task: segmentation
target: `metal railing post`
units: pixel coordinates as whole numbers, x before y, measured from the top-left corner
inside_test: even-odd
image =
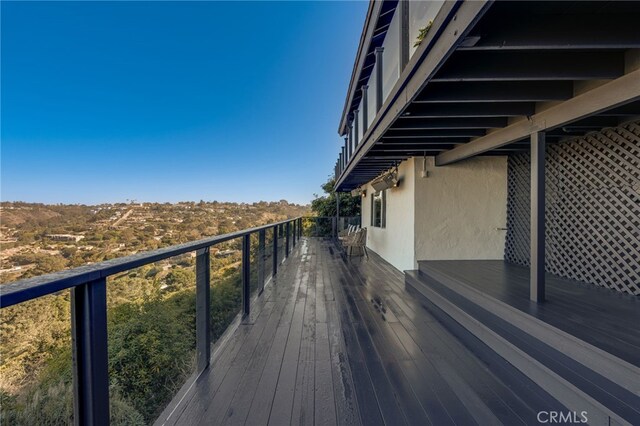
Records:
[[[110,421],[109,416],[109,395],[107,321],[106,278],[100,278],[94,281],[75,287],[71,290],[71,316],[74,405],[74,424],[79,425],[108,425]]]
[[[276,225],[273,229],[273,254],[272,259],[273,267],[272,276],[275,276],[277,274],[278,264],[278,226]]]
[[[332,217],[332,236],[333,238],[337,238],[337,217]]]
[[[292,221],[292,231],[293,243],[293,247],[295,247],[297,242],[297,220],[293,220],[295,221]]]
[[[286,225],[285,247],[285,258],[287,258],[289,257],[290,247],[290,222],[287,222]]]
[[[259,293],[262,293],[264,291],[265,279],[265,271],[266,255],[265,251],[266,237],[266,231],[263,229],[259,231],[258,250],[258,281],[260,288]]]
[[[200,373],[207,369],[210,365],[211,345],[210,322],[211,307],[210,292],[210,248],[208,247],[196,251],[196,337],[197,359],[197,372]]]
[[[242,246],[242,289],[243,311],[244,316],[249,315],[250,311],[250,234],[243,235]]]

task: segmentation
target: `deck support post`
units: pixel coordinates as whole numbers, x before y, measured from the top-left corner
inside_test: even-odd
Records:
[[[290,248],[290,222],[287,222],[285,226],[286,233],[285,236],[285,258],[289,258]]]
[[[265,247],[266,243],[266,231],[263,229],[259,231],[258,248],[258,281],[260,289],[259,291],[261,294],[264,290],[265,282],[265,275],[266,253]]]
[[[74,424],[79,425],[108,425],[110,421],[109,416],[109,383],[108,370],[106,278],[100,278],[94,281],[71,288],[71,318],[74,406]]]
[[[530,300],[537,303],[544,302],[545,298],[545,149],[545,132],[536,132],[531,134],[531,184],[530,205],[531,209],[530,216]]]
[[[208,247],[196,251],[196,338],[197,360],[197,373],[201,373],[209,367],[210,363],[210,349],[211,345],[210,322],[211,307],[210,290],[210,250]]]
[[[243,235],[242,246],[242,290],[243,312],[244,317],[250,315],[250,234]]]
[[[375,104],[376,114],[382,106],[383,102],[383,89],[382,85],[383,81],[383,55],[384,47],[375,47],[375,62],[377,66],[376,71]]]
[[[273,245],[272,266],[272,276],[275,276],[277,274],[278,264],[278,225],[277,225],[273,227]]]

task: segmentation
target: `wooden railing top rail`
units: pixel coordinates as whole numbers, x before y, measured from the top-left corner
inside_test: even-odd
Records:
[[[21,280],[6,284],[0,286],[0,309],[20,303],[80,285],[152,263],[187,253],[210,247],[217,244],[276,227],[303,217],[297,217],[282,221],[230,233],[215,236],[195,241],[149,251],[70,269]]]

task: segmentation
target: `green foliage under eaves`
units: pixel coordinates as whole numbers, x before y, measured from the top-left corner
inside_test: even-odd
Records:
[[[418,47],[424,39],[428,33],[434,21],[430,20],[425,27],[421,28],[414,44],[414,47]]]

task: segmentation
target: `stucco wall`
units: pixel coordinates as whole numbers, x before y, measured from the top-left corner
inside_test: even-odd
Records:
[[[444,167],[434,167],[434,157],[427,157],[427,168],[430,175],[426,178],[421,178],[422,159],[416,159],[415,164],[415,235],[415,257],[419,260],[490,259],[502,259],[504,251],[505,231],[496,228],[506,228],[507,180],[507,157],[477,157]]]
[[[371,197],[374,191],[370,185],[366,185],[366,197],[362,204],[362,225],[368,228],[367,247],[376,252],[395,267],[400,270],[415,269],[417,266],[414,253],[414,226],[415,222],[414,213],[415,190],[414,160],[410,159],[399,164],[399,175],[401,179],[400,186],[386,191],[386,228],[371,227]]]
[[[417,269],[417,260],[487,259],[503,259],[506,232],[497,228],[506,228],[507,180],[507,157],[477,157],[457,164],[435,168],[433,157],[427,157],[428,178],[421,178],[423,158],[412,158],[400,164],[399,173],[402,180],[399,187],[387,191],[386,202],[386,228],[371,227],[371,197],[374,191],[370,185],[366,185],[367,194],[362,206],[362,224],[368,228],[367,246],[400,270]]]

